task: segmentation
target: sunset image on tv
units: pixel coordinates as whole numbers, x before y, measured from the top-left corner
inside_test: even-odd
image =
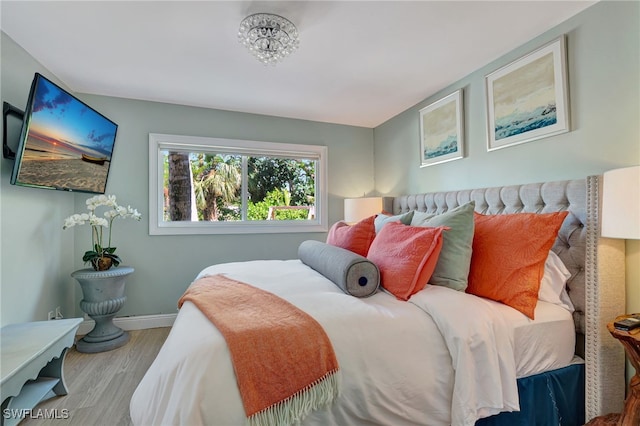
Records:
[[[25,114],[26,134],[16,183],[77,191],[104,193],[117,129],[117,125],[38,74],[30,108]]]

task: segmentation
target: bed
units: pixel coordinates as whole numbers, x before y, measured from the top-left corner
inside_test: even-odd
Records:
[[[272,293],[312,316],[323,327],[334,349],[340,368],[340,393],[331,404],[310,411],[298,422],[305,425],[380,424],[465,425],[489,425],[542,423],[539,411],[554,410],[565,419],[560,424],[574,424],[622,408],[625,389],[623,348],[607,333],[606,323],[624,311],[624,242],[599,237],[601,176],[592,176],[585,179],[403,196],[385,199],[385,210],[397,216],[411,211],[439,215],[473,202],[476,213],[489,216],[523,212],[541,214],[568,211],[551,249],[568,269],[567,292],[575,312],[540,300],[535,307],[535,321],[501,303],[436,285],[428,285],[404,301],[383,290],[368,297],[352,297],[327,277],[299,259],[240,262],[209,266],[195,278],[222,275]],[[230,355],[222,334],[194,304],[186,300],[182,306],[169,337],[133,395],[130,406],[132,422],[137,425],[186,424],[233,425],[247,422]],[[481,335],[480,344],[469,345],[455,336],[459,333],[471,333],[464,338],[473,339]],[[574,413],[581,403],[586,407],[582,413]],[[547,397],[557,391],[562,399]],[[491,319],[500,311],[500,321]],[[459,321],[470,316],[474,321]]]

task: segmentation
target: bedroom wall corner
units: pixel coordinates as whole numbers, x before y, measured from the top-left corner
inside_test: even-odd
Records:
[[[0,172],[0,294],[1,303],[0,325],[47,319],[47,313],[59,306],[64,316],[72,316],[74,309],[74,281],[69,275],[73,269],[74,246],[72,233],[61,230],[64,218],[73,213],[74,203],[73,195],[62,192],[12,186],[9,182],[14,161],[2,158]],[[1,99],[20,109],[25,107],[31,83],[35,72],[39,72],[61,85],[58,79],[4,33],[0,31],[0,54],[1,72],[0,89]]]

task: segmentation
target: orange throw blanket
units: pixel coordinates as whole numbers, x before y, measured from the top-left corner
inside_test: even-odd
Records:
[[[312,317],[276,295],[220,274],[201,278],[192,283],[178,302],[178,308],[186,301],[194,303],[216,327],[224,337],[229,349],[245,411],[250,424],[258,425],[291,424],[303,419],[310,411],[332,402],[339,394],[338,363],[330,341],[323,328]]]

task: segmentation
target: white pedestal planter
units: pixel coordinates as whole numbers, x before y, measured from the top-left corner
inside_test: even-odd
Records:
[[[95,326],[90,332],[76,343],[76,348],[79,352],[90,353],[102,352],[118,348],[127,343],[129,339],[128,333],[113,324],[113,318],[126,302],[125,289],[126,277],[135,271],[132,267],[120,266],[104,271],[95,271],[91,269],[83,269],[74,272],[70,275],[79,282],[83,293],[83,299],[80,303],[80,309],[95,321]]]

